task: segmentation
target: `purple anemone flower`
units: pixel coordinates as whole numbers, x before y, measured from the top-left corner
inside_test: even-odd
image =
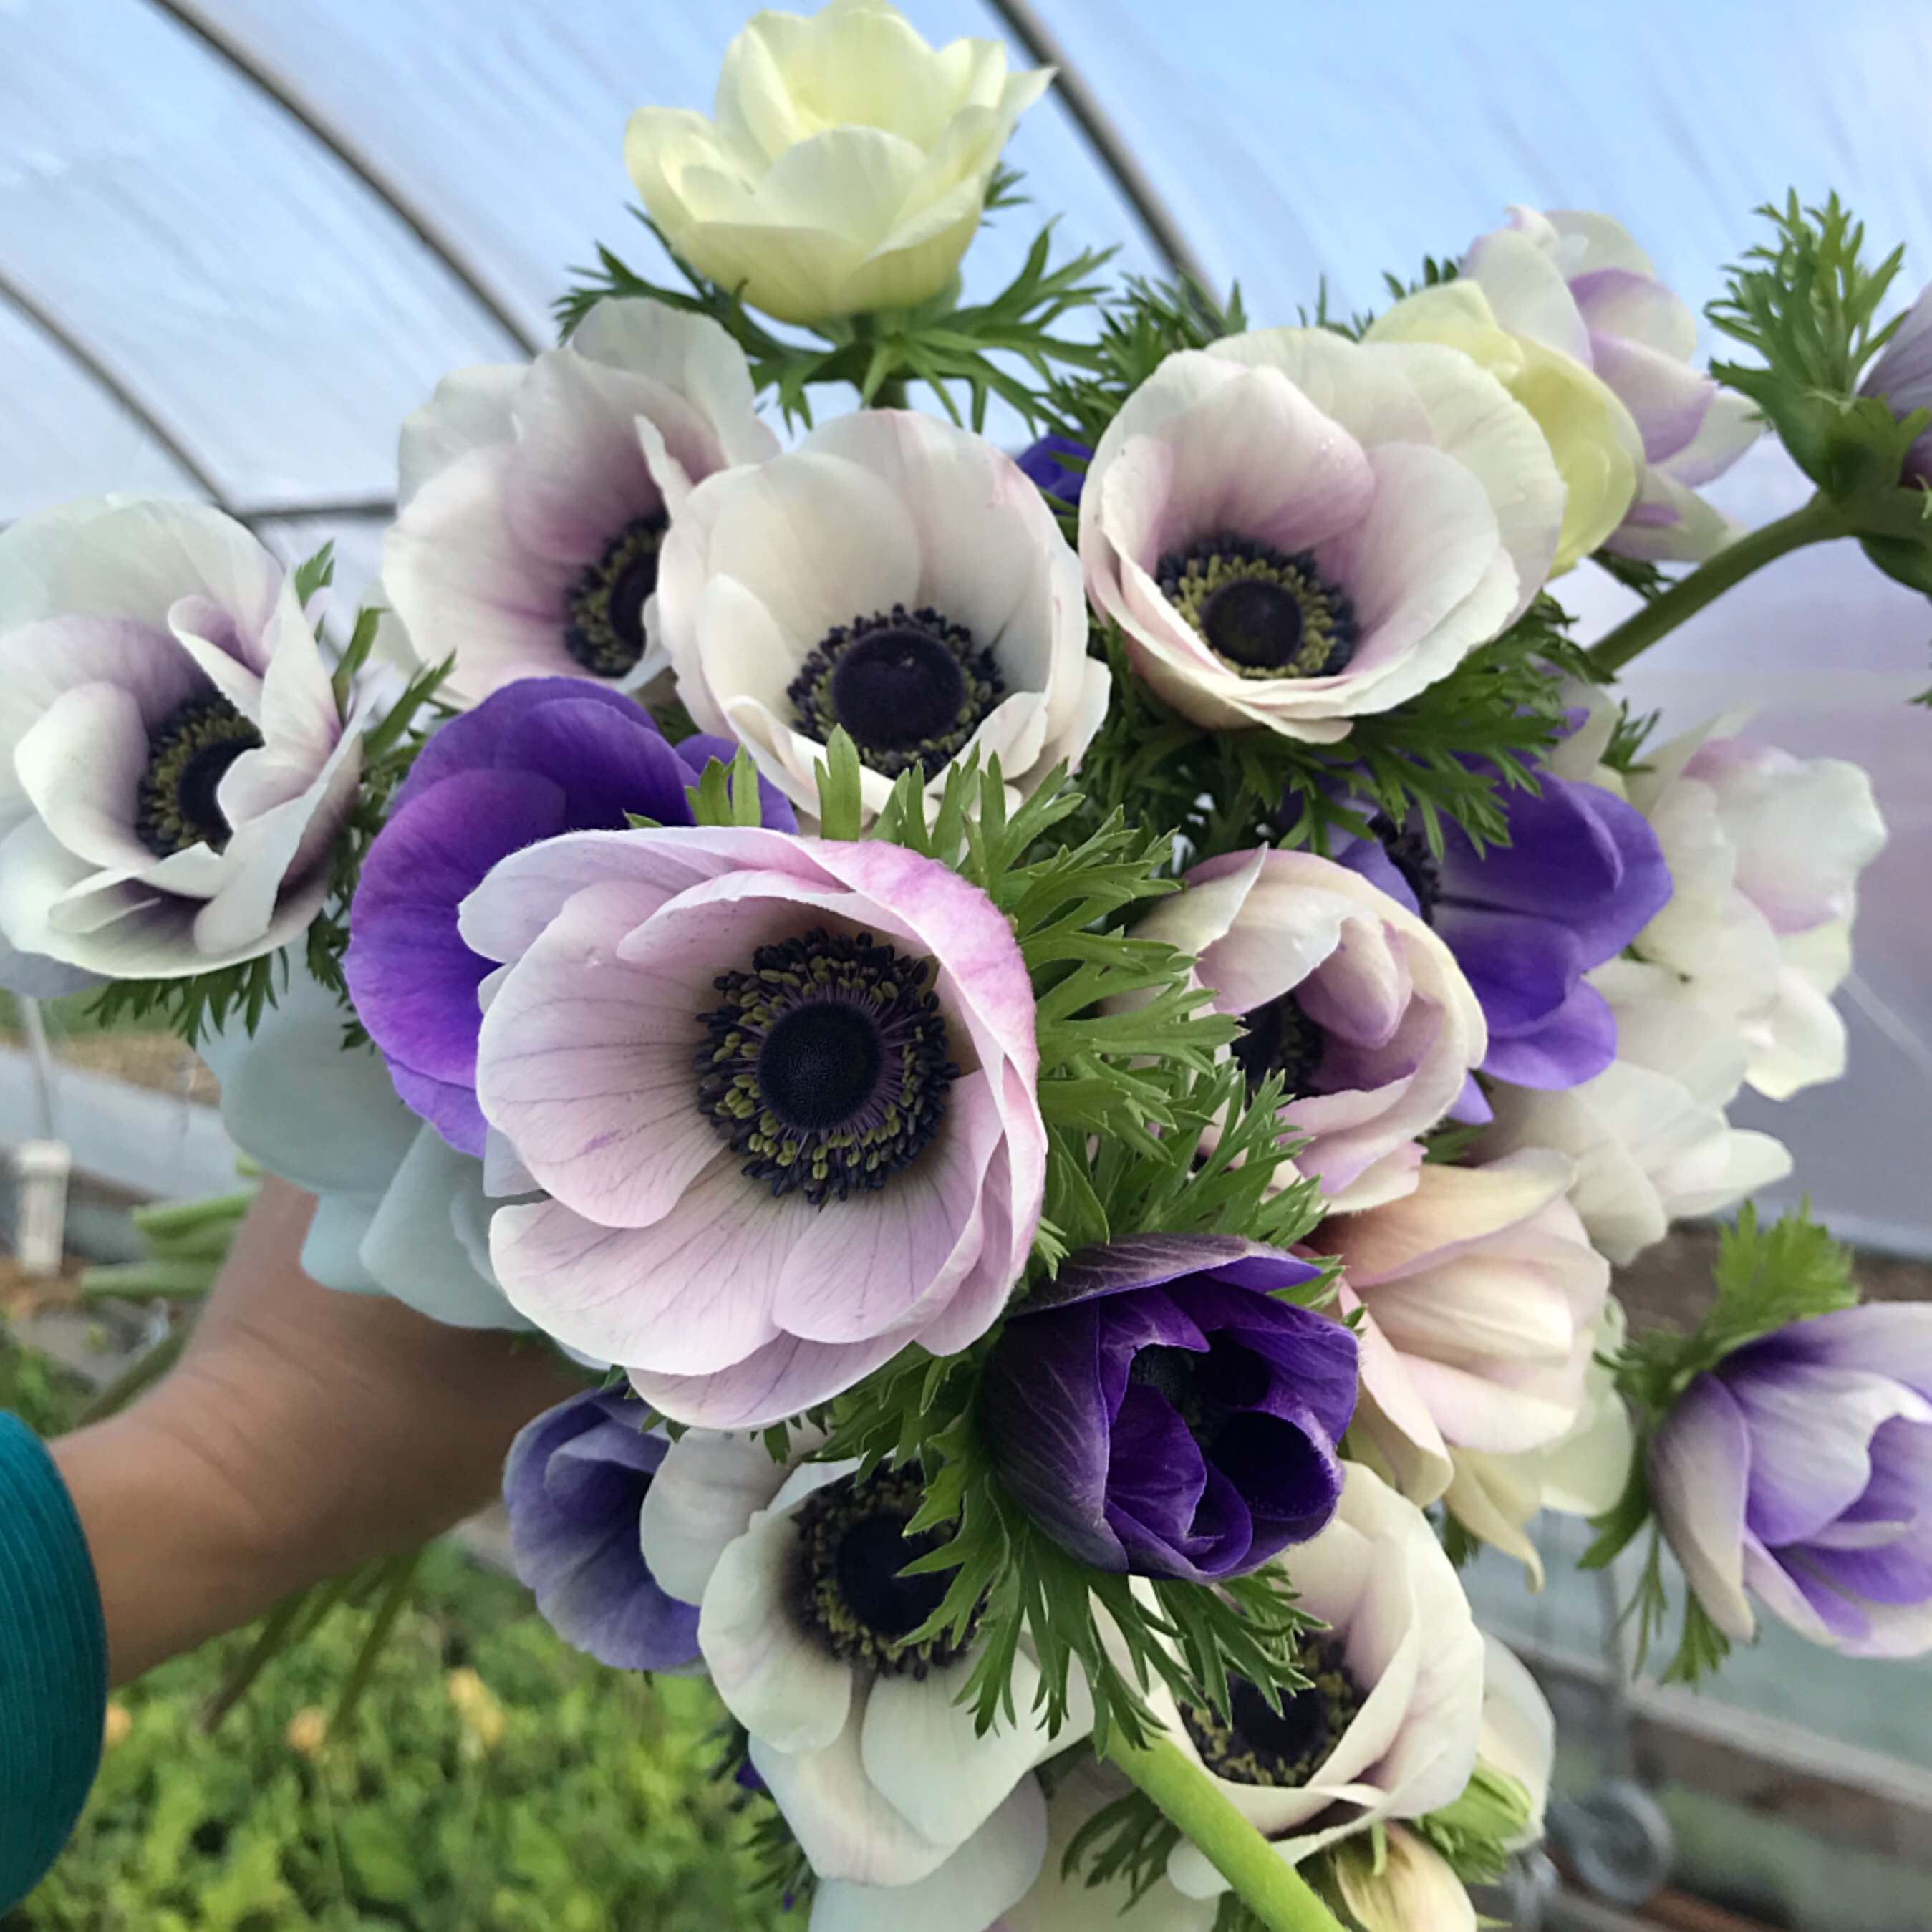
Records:
[[[1448,946],[1480,1002],[1489,1029],[1489,1048],[1479,1070],[1516,1085],[1537,1089],[1570,1088],[1601,1072],[1616,1057],[1616,1022],[1604,997],[1583,980],[1588,970],[1619,955],[1670,899],[1673,884],[1657,836],[1642,814],[1606,789],[1544,773],[1538,794],[1508,788],[1496,794],[1509,826],[1510,842],[1479,850],[1456,824],[1444,820],[1444,852],[1436,860],[1420,830],[1373,820],[1377,839],[1357,838],[1336,849],[1335,858],[1424,917]]]
[[[1932,1306],[1877,1304],[1801,1321],[1737,1351],[1695,1379],[1658,1430],[1650,1451],[1650,1480],[1659,1520],[1697,1595],[1718,1627],[1740,1640],[1755,1633],[1746,1589],[1805,1637],[1855,1655],[1906,1657],[1932,1650]]]
[[[1017,458],[1018,466],[1044,494],[1060,502],[1076,507],[1079,503],[1088,466],[1094,453],[1091,447],[1076,440],[1050,434],[1037,440]]]
[[[1282,1252],[1240,1238],[1154,1234],[1083,1250],[1012,1316],[988,1362],[980,1396],[982,1425],[1006,1486],[1044,1530],[1074,1555],[1102,1570],[1204,1580],[1245,1572],[1324,1528],[1336,1509],[1343,1480],[1336,1445],[1350,1421],[1357,1394],[1358,1345],[1348,1329],[1273,1294],[1315,1280],[1316,1268]]]
[[[470,950],[458,932],[458,908],[497,862],[513,851],[568,831],[626,828],[634,815],[675,826],[693,823],[686,792],[713,758],[730,763],[737,748],[725,740],[699,735],[672,746],[635,699],[583,680],[560,676],[517,680],[447,724],[424,746],[366,858],[353,906],[345,972],[358,1016],[386,1058],[398,1095],[458,1150],[481,1156],[487,1130],[474,1092],[481,982],[495,964]],[[789,802],[761,784],[764,824],[778,830],[796,829]]]
[[[510,1450],[503,1484],[517,1574],[534,1592],[544,1617],[565,1640],[613,1668],[665,1671],[689,1664],[698,1655],[697,1607],[671,1598],[656,1583],[640,1550],[640,1508],[669,1443],[642,1427],[650,1409],[624,1390],[586,1391],[543,1413],[523,1430]]]

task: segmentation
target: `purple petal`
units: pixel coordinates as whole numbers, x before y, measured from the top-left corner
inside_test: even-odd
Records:
[[[1166,1551],[1190,1558],[1196,1553],[1194,1519],[1207,1483],[1207,1462],[1190,1430],[1167,1400],[1151,1387],[1135,1386],[1126,1390],[1115,1428],[1115,1453],[1107,1473],[1106,1516],[1132,1561],[1151,1540]]]
[[[454,774],[393,814],[368,852],[352,908],[345,973],[358,1015],[385,1054],[436,1080],[464,1084],[473,1080],[478,1026],[477,989],[489,965],[466,945],[458,932],[457,908],[501,857],[564,829],[565,794],[547,778],[523,772],[473,770]]]
[[[565,1640],[615,1668],[659,1670],[683,1666],[697,1654],[697,1609],[670,1598],[656,1585],[641,1554],[639,1520],[643,1498],[668,1446],[662,1438],[642,1432],[644,1405],[602,1391],[586,1391],[541,1415],[519,1434],[506,1463],[504,1490],[517,1574],[534,1592],[544,1617]]]
[[[1604,1070],[1616,1058],[1618,1037],[1615,1016],[1605,998],[1592,986],[1580,982],[1558,1007],[1535,1022],[1506,1034],[1491,1030],[1490,1049],[1481,1065],[1483,1072],[1520,1087],[1542,1090],[1564,1089],[1579,1084]]]
[[[1436,910],[1435,928],[1451,950],[1480,1000],[1492,1031],[1508,1032],[1533,1024],[1562,1006],[1590,963],[1576,935],[1563,925],[1538,916],[1445,902]]]

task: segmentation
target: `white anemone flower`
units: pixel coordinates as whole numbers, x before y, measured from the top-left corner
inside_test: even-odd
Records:
[[[30,992],[86,982],[86,976],[149,980],[204,973],[273,952],[308,926],[326,897],[330,848],[352,804],[361,770],[366,695],[343,718],[313,628],[284,566],[238,522],[200,503],[109,496],[82,500],[22,520],[0,536],[0,924],[12,957],[0,957],[0,979]]]
[[[484,1192],[482,1163],[454,1150],[399,1099],[380,1056],[368,1048],[344,1050],[342,1036],[348,1015],[340,1004],[292,962],[287,986],[250,1035],[238,1025],[203,1042],[200,1052],[220,1082],[223,1120],[234,1144],[268,1170],[316,1196],[317,1205],[300,1256],[304,1272],[325,1286],[350,1292],[386,1294],[447,1326],[526,1330],[532,1325],[509,1305],[490,1266],[487,1226],[495,1204]]]
[[[626,162],[646,209],[682,260],[769,314],[794,323],[915,305],[944,290],[977,231],[997,160],[1020,115],[1046,90],[1052,69],[1009,73],[1006,47],[998,39],[962,38],[936,50],[885,0],[835,0],[812,17],[762,11],[733,41],[724,57],[712,119],[693,111],[647,106],[633,116],[626,140]]]
[[[1318,1178],[1331,1210],[1361,1210],[1413,1191],[1422,1162],[1418,1138],[1456,1104],[1488,1046],[1481,1005],[1447,946],[1424,921],[1358,873],[1312,854],[1268,849],[1212,859],[1188,873],[1183,890],[1161,900],[1134,928],[1135,936],[1162,940],[1192,958],[1197,980],[1214,993],[1214,1010],[1241,1016],[1248,1030],[1233,1049],[1254,1082],[1278,1071],[1286,1082],[1282,1122],[1306,1141],[1293,1157],[1300,1173]]]
[[[829,1924],[869,1927],[862,1892],[920,1886],[956,1858],[955,1879],[994,1891],[1022,1872],[1006,1903],[1030,1885],[1045,1839],[1042,1814],[1022,1792],[1036,1764],[1084,1736],[1092,1719],[1082,1689],[1061,1730],[1050,1737],[1035,1699],[1040,1673],[1022,1649],[1010,1678],[1015,1717],[978,1732],[973,1708],[957,1700],[978,1659],[974,1644],[907,1641],[944,1596],[947,1574],[899,1575],[904,1565],[941,1544],[934,1533],[903,1534],[922,1496],[916,1473],[883,1470],[857,1482],[855,1463],[775,1464],[760,1437],[692,1430],[672,1446],[658,1472],[642,1514],[643,1552],[653,1574],[670,1594],[700,1605],[699,1649],[723,1702],[750,1734],[750,1757],[820,1877],[854,1888]]]
[[[742,351],[717,322],[647,300],[626,298],[598,303],[563,344],[524,365],[489,365],[458,372],[403,427],[399,516],[384,541],[383,590],[415,656],[425,664],[452,663],[440,694],[471,705],[518,677],[572,674],[634,688],[664,667],[654,646],[654,602],[670,482],[686,486],[729,465],[758,462],[776,451],[776,439],[755,413],[752,382]]]
[[[1658,746],[1624,782],[1630,800],[1652,823],[1676,885],[1671,900],[1634,942],[1638,956],[1668,968],[1694,997],[1728,1017],[1744,1036],[1748,1084],[1773,1100],[1843,1076],[1846,1061],[1846,1030],[1830,997],[1849,972],[1858,874],[1882,850],[1886,834],[1866,772],[1848,760],[1804,759],[1735,736],[1736,720],[1726,718]]]
[[[1262,726],[1307,742],[1337,742],[1354,716],[1388,710],[1438,680],[1526,610],[1550,571],[1563,516],[1564,486],[1537,422],[1498,381],[1464,356],[1432,345],[1360,346],[1318,329],[1265,330],[1170,356],[1126,401],[1096,448],[1081,498],[1081,553],[1094,602],[1120,626],[1136,670],[1166,701],[1196,722],[1220,728]]]
[[[1484,1634],[1484,1690],[1478,1755],[1481,1762],[1514,1780],[1521,1789],[1528,1803],[1528,1815],[1520,1832],[1508,1841],[1507,1850],[1521,1850],[1538,1841],[1544,1835],[1545,1819],[1554,1770],[1556,1736],[1555,1716],[1538,1683],[1516,1654],[1493,1635]]]
[[[1622,958],[1594,970],[1587,979],[1607,1000],[1618,1022],[1618,1058],[1601,1073],[1571,1089],[1540,1092],[1498,1084],[1490,1092],[1495,1118],[1475,1150],[1486,1160],[1529,1147],[1552,1149],[1570,1158],[1577,1174],[1569,1196],[1595,1246],[1614,1264],[1622,1266],[1664,1235],[1672,1221],[1712,1214],[1790,1174],[1790,1154],[1772,1136],[1730,1126],[1725,1110],[1742,1086],[1750,1055],[1746,1039],[1725,1013],[1703,1004],[1664,966]]]
[[[832,730],[842,725],[857,746],[866,813],[882,810],[901,772],[915,771],[935,794],[948,765],[968,753],[997,757],[1015,796],[1030,792],[1057,764],[1075,766],[1104,718],[1111,688],[1106,666],[1087,655],[1088,620],[1078,563],[1040,492],[1006,455],[971,432],[915,412],[876,410],[830,422],[766,464],[728,472],[688,490],[666,479],[673,522],[663,556],[658,610],[681,698],[700,728],[745,742],[765,776],[806,813],[818,806],[816,773]]]
[[[1424,1166],[1412,1193],[1362,1213],[1334,1217],[1310,1240],[1313,1249],[1335,1254],[1342,1263],[1342,1307],[1364,1311],[1359,1330],[1363,1390],[1356,1420],[1403,1493],[1421,1505],[1438,1501],[1453,1480],[1451,1445],[1504,1456],[1542,1448],[1567,1435],[1583,1408],[1586,1378],[1608,1294],[1611,1273],[1566,1197],[1575,1176],[1570,1162],[1548,1149],[1526,1148],[1482,1166]]]
[[[1418,1817],[1451,1802],[1466,1790],[1477,1761],[1484,1696],[1484,1644],[1456,1574],[1426,1516],[1365,1466],[1349,1463],[1338,1514],[1327,1528],[1292,1552],[1286,1567],[1301,1608],[1325,1624],[1301,1640],[1310,1688],[1287,1696],[1276,1714],[1251,1687],[1237,1684],[1228,1723],[1208,1711],[1180,1711],[1162,1688],[1152,1700],[1168,1735],[1292,1864],[1377,1824]],[[1198,1848],[1184,1840],[1170,1856],[1167,1874],[1180,1893],[1196,1899],[1219,1896],[1228,1882]]]

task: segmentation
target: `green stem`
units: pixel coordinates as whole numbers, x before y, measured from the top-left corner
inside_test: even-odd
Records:
[[[909,406],[908,381],[903,375],[895,375],[882,382],[872,398],[870,406],[877,409],[904,410]]]
[[[390,1560],[384,1568],[385,1590],[361,1648],[344,1686],[327,1726],[331,1740],[346,1733],[394,1625],[406,1606],[414,1575],[424,1552],[422,1547]]]
[[[1116,1726],[1110,1733],[1105,1753],[1150,1797],[1168,1819],[1200,1849],[1270,1932],[1342,1932],[1337,1921],[1297,1871],[1246,1819],[1204,1772],[1169,1738],[1151,1734],[1145,1746],[1132,1744]]]
[[[1850,529],[1836,506],[1821,493],[1796,512],[1747,533],[1659,596],[1603,638],[1586,654],[1594,667],[1606,674],[1614,674],[1666,634],[1758,569],[1795,549],[1848,535]]]

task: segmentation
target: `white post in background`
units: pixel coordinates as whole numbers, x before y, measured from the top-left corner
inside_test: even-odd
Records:
[[[71,1163],[70,1150],[58,1137],[55,1109],[56,1070],[38,1000],[22,996],[17,1006],[34,1072],[39,1106],[40,1138],[24,1142],[15,1151],[15,1167],[18,1184],[16,1242],[18,1261],[28,1275],[45,1277],[58,1274],[64,1256],[66,1202]]]
[[[71,1157],[68,1148],[60,1141],[42,1139],[23,1142],[16,1150],[15,1163],[18,1183],[16,1257],[25,1273],[44,1278],[58,1274],[63,1258],[66,1203]]]

